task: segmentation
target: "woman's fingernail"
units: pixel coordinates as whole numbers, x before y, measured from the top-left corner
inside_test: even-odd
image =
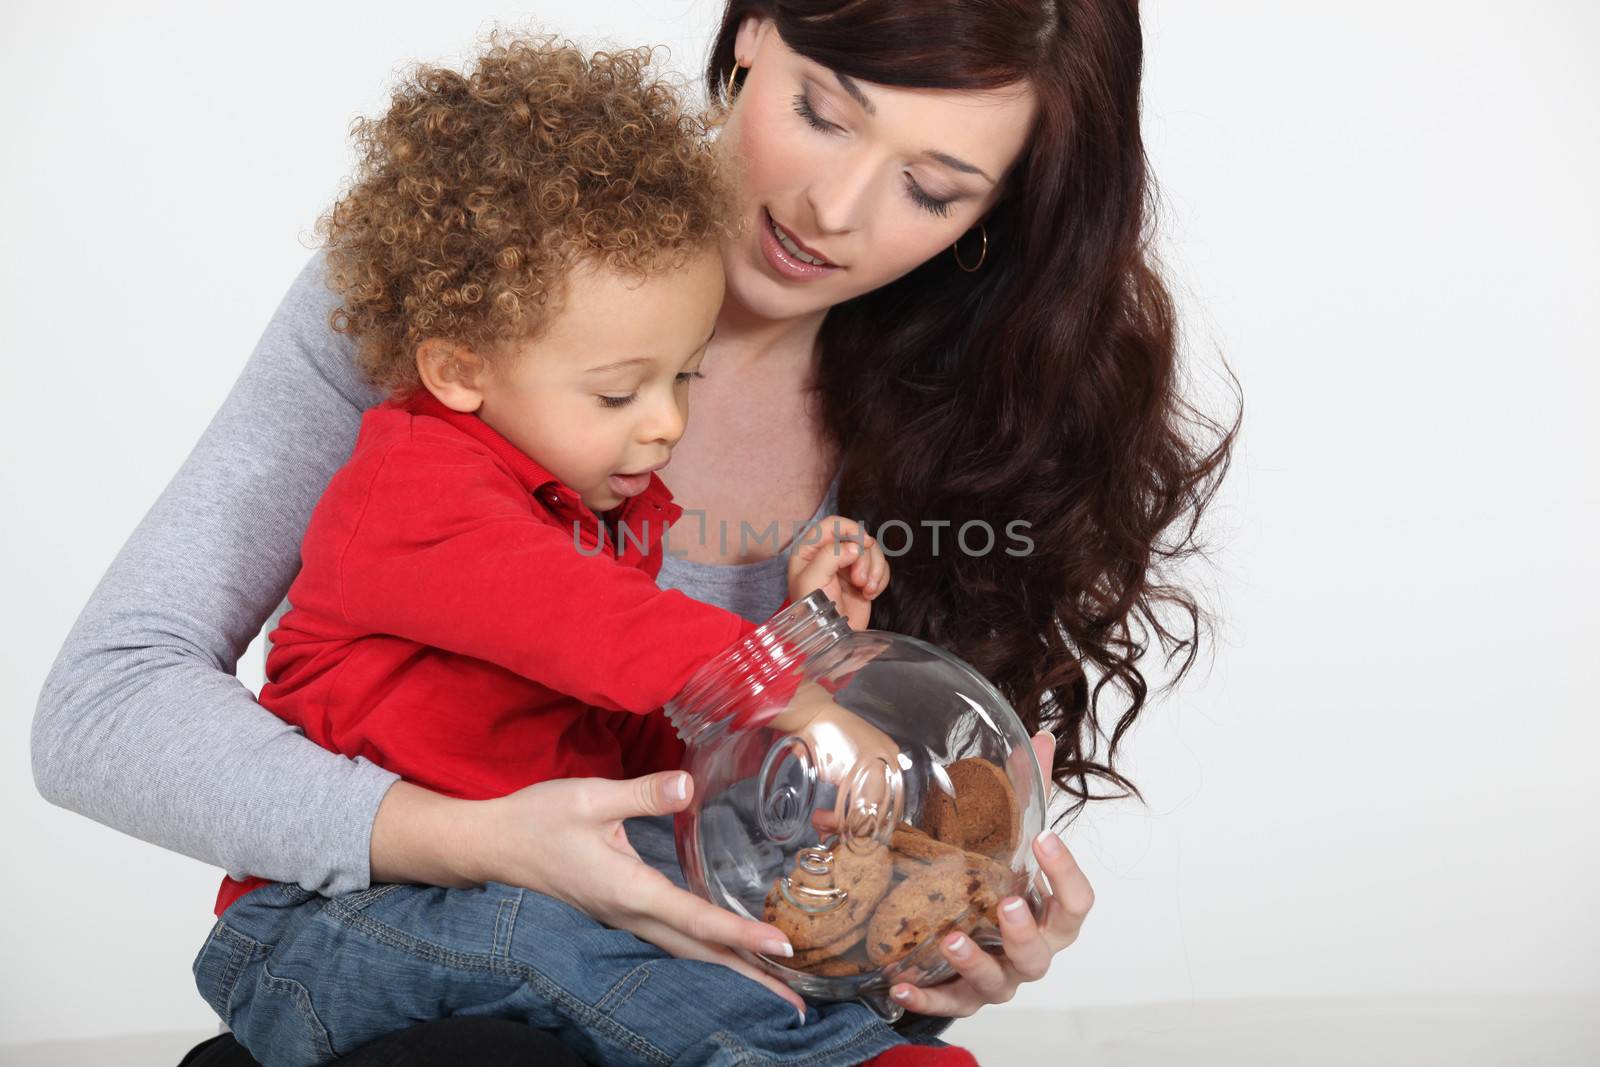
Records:
[[[908,986],[898,986],[891,992],[894,999],[901,1001],[909,1001],[913,994],[912,988]]]
[[[794,953],[792,946],[789,942],[778,940],[769,940],[762,943],[760,947],[763,953],[767,955],[780,956],[787,958],[792,958]]]
[[[1037,840],[1043,852],[1051,856],[1060,856],[1066,852],[1066,847],[1058,835],[1051,831],[1047,830],[1038,835]]]
[[[952,954],[959,956],[963,956],[969,951],[970,943],[966,937],[960,934],[957,934],[947,941],[946,946]]]
[[[1020,898],[1012,898],[1001,905],[1001,915],[1004,920],[1013,923],[1020,923],[1027,912],[1026,903]]]
[[[678,774],[670,784],[669,788],[674,800],[679,801],[685,801],[689,794],[689,779],[687,774]]]
[[[803,1008],[796,1008],[800,1024],[804,1025],[807,1019],[807,1011]]]

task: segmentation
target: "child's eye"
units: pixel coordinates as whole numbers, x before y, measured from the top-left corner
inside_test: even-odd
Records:
[[[626,406],[631,403],[636,399],[637,393],[619,397],[615,396],[603,395],[599,396],[598,398],[603,406],[609,408],[618,408]]]
[[[693,379],[703,379],[704,375],[698,371],[690,371],[686,372],[681,372],[676,375],[676,381],[680,384],[684,384]]]

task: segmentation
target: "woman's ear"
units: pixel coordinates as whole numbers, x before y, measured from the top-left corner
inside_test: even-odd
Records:
[[[428,338],[419,345],[416,352],[416,364],[421,383],[440,402],[458,413],[474,413],[480,408],[484,399],[482,383],[485,367],[482,357],[462,345],[439,338]]]
[[[771,18],[752,14],[743,18],[737,31],[734,43],[734,60],[742,66],[751,66],[766,34],[774,24]]]

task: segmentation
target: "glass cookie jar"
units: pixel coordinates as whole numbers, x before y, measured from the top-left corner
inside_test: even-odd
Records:
[[[664,711],[687,745],[685,767],[695,780],[692,805],[676,816],[676,845],[687,883],[697,894],[738,914],[775,924],[789,936],[795,957],[745,956],[813,1001],[862,999],[892,1022],[903,1011],[886,993],[897,982],[932,985],[953,974],[939,949],[939,940],[957,928],[988,948],[1000,945],[995,908],[1004,897],[1020,895],[1040,914],[1031,839],[1043,829],[1047,793],[1024,726],[999,692],[972,667],[929,643],[879,630],[854,631],[820,590],[793,604],[699,670]]]

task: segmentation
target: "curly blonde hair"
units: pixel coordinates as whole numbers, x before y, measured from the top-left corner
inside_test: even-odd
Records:
[[[559,305],[563,280],[579,259],[630,277],[676,267],[727,232],[726,191],[707,139],[708,121],[685,107],[675,87],[651,71],[651,48],[585,55],[568,41],[496,33],[467,74],[425,64],[408,73],[383,117],[358,121],[352,129],[361,159],[351,187],[316,225],[326,242],[329,283],[341,301],[332,316],[333,327],[358,339],[360,368],[371,383],[393,396],[417,389],[416,347],[427,338],[445,338],[490,356],[501,343],[535,338]]]

